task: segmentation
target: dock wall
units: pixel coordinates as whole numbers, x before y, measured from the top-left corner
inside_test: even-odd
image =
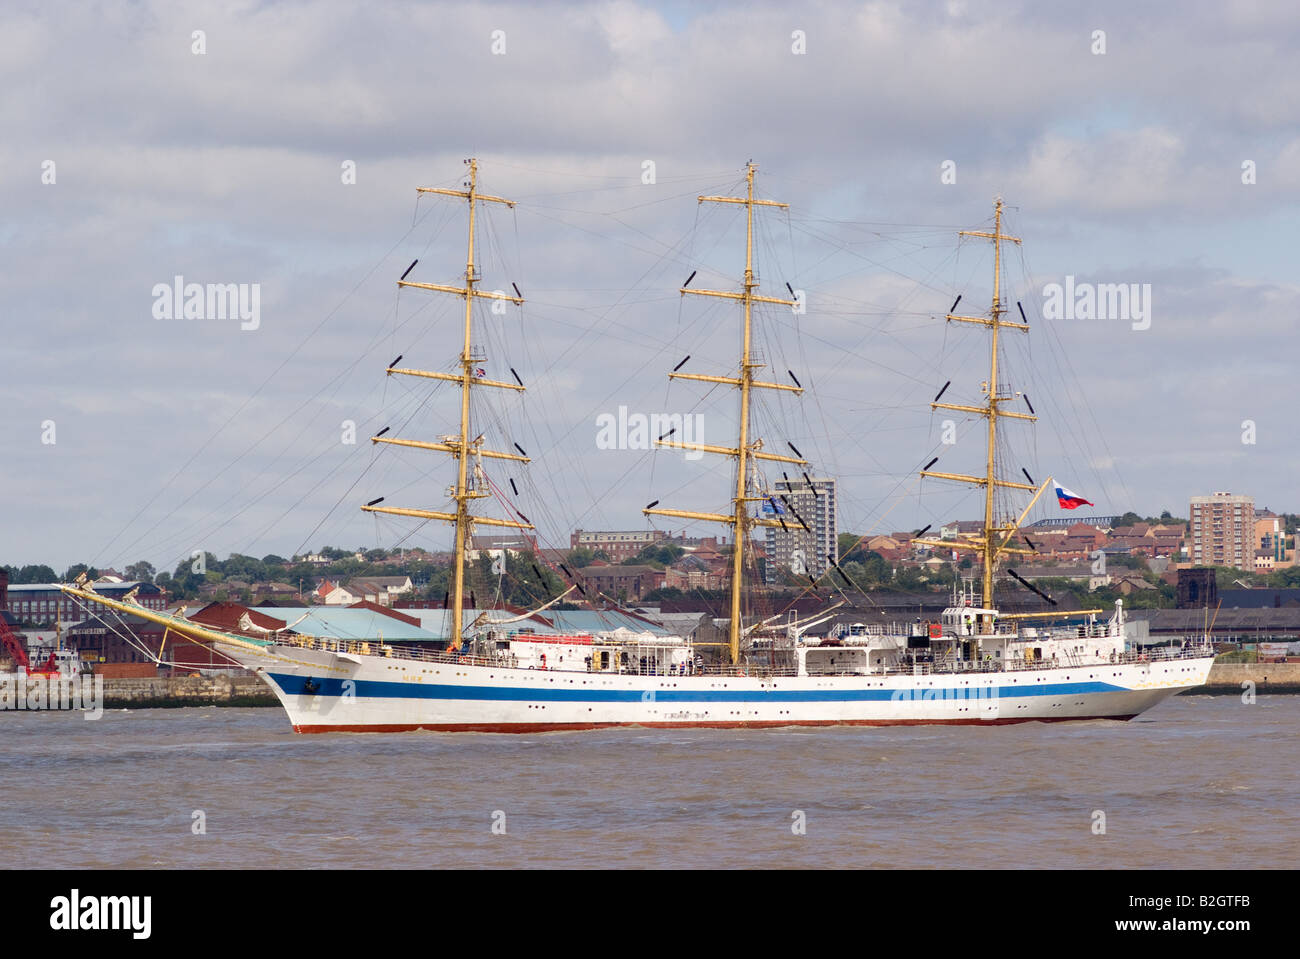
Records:
[[[104,680],[104,708],[151,708],[208,705],[239,706],[278,706],[278,701],[269,687],[256,676],[235,674],[230,676],[200,677],[108,678]]]

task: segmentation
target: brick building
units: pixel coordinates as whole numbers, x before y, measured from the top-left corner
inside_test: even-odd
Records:
[[[616,531],[586,531],[579,529],[571,533],[571,549],[603,550],[608,556],[611,562],[618,563],[636,556],[647,546],[662,544],[669,539],[669,533],[660,530]]]
[[[104,607],[71,597],[50,584],[14,584],[7,587],[8,607],[18,621],[39,625],[50,625],[57,621],[74,622],[95,614]],[[138,582],[106,583],[94,583],[94,591],[108,598],[121,601],[131,590],[139,588],[134,600],[147,609],[161,611],[166,607],[166,591],[152,583]]]
[[[648,593],[665,586],[666,572],[642,565],[591,565],[582,569],[581,574],[589,593],[592,586],[607,597],[622,602],[637,602]]]

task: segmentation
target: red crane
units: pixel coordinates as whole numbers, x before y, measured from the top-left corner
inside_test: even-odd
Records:
[[[0,614],[0,641],[17,666],[27,670],[30,666],[30,662],[22,644],[3,616]]]
[[[0,617],[0,641],[16,665],[32,675],[55,674],[59,671],[56,665],[56,655],[53,650],[43,667],[32,669],[29,658],[22,644],[17,635],[1,615]]]

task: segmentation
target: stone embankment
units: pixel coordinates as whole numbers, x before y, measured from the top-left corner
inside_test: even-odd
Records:
[[[1254,684],[1254,690],[1257,694],[1276,693],[1300,693],[1300,662],[1258,663],[1251,664],[1229,663],[1217,663],[1212,667],[1207,684],[1195,691],[1199,693],[1238,694],[1245,688],[1243,684],[1249,682]]]
[[[235,706],[271,706],[279,704],[275,695],[263,681],[250,674],[236,674],[228,676],[196,677],[110,678],[104,680],[104,708],[151,708],[208,705]]]

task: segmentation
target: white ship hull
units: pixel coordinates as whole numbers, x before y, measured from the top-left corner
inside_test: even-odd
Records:
[[[762,727],[828,725],[1005,724],[1031,721],[1130,720],[1173,694],[1205,684],[1213,659],[1209,656],[1138,662],[976,672],[816,676],[650,675],[532,669],[345,653],[275,644],[260,651],[232,644],[222,650],[259,674],[278,695],[296,732],[392,732],[409,730],[507,732],[579,730],[628,725],[655,727]]]

